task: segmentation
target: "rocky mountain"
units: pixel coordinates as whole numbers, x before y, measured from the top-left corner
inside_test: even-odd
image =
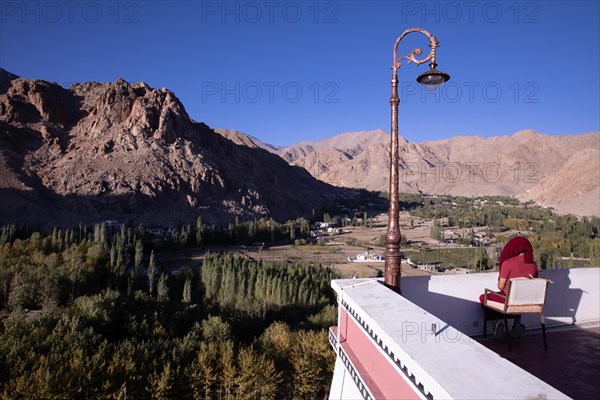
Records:
[[[81,82],[66,90],[55,83],[20,78],[0,69],[0,223],[16,222],[64,225],[113,219],[163,225],[181,222],[193,222],[199,215],[209,222],[229,222],[236,216],[243,218],[272,217],[281,220],[307,215],[330,201],[340,190],[313,178],[303,169],[289,165],[279,157],[257,146],[239,145],[225,138],[205,125],[191,120],[181,103],[170,90],[150,88],[145,82],[130,84],[121,78],[112,83]]]
[[[555,208],[558,212],[582,215],[600,215],[600,199],[598,195],[600,163],[600,132],[565,136],[550,136],[525,129],[510,136],[493,137],[486,139],[479,137],[456,137],[449,139],[415,144],[399,138],[400,190],[404,192],[418,192],[430,194],[446,194],[466,196],[483,195],[498,195],[515,196]],[[333,185],[381,191],[388,191],[389,155],[389,134],[377,129],[376,131],[345,133],[317,142],[304,142],[277,150],[278,154],[292,165],[303,167],[315,177]]]

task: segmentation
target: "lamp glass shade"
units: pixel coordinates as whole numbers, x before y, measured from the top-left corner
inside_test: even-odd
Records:
[[[431,67],[430,70],[420,75],[416,79],[418,83],[425,85],[429,89],[438,87],[442,84],[450,79],[449,75],[441,71],[437,70]]]

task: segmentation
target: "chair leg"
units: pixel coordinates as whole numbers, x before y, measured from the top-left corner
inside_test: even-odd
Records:
[[[487,324],[488,320],[487,319],[487,315],[485,309],[484,310],[484,320],[483,335],[484,339],[487,338]]]
[[[504,314],[504,323],[505,335],[507,339],[508,347],[509,352],[512,352],[512,346],[511,339],[508,328],[508,321],[507,316],[508,315]]]
[[[543,339],[544,346],[544,350],[548,350],[547,339],[546,335],[545,324],[543,323],[541,323]]]

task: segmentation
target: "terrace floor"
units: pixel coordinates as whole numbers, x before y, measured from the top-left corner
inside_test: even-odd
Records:
[[[595,325],[547,328],[548,351],[544,351],[541,331],[526,332],[516,341],[512,341],[512,352],[508,351],[506,340],[482,339],[481,344],[559,390],[573,399],[582,400],[592,400],[600,399],[600,325]]]

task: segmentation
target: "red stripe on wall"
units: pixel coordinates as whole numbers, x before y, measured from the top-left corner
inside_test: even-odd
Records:
[[[400,372],[396,370],[388,357],[381,353],[377,346],[362,328],[352,317],[347,314],[346,310],[340,309],[340,344],[345,351],[360,374],[363,381],[367,386],[373,395],[378,399],[420,399],[418,392],[402,377]]]

